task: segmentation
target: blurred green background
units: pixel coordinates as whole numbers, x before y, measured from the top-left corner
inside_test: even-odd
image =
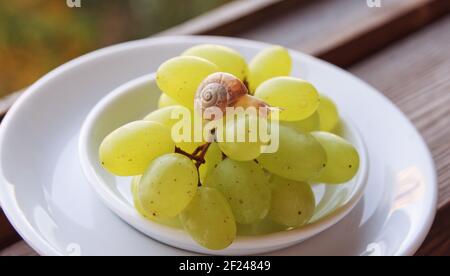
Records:
[[[50,70],[63,63],[73,58],[93,50],[116,43],[135,39],[144,38],[187,20],[233,0],[81,0],[82,8],[69,8],[65,0],[0,0],[0,97],[28,86]]]

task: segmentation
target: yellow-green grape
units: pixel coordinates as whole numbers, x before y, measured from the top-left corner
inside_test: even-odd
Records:
[[[202,143],[198,142],[197,143],[193,142],[183,142],[185,141],[176,144],[176,145],[185,152],[190,153],[194,152],[198,147],[202,145]]]
[[[262,83],[272,78],[282,76],[290,76],[292,69],[292,59],[287,49],[279,46],[276,46],[269,48],[262,51],[253,58],[249,65],[249,74],[248,79],[250,91],[254,92],[258,87]]]
[[[270,185],[272,192],[272,199],[269,217],[276,222],[289,227],[299,227],[305,225],[310,221],[314,214],[316,204],[315,203],[315,196],[309,184],[304,182],[299,182],[285,179],[280,177],[274,176],[270,181]]]
[[[223,155],[217,143],[212,143],[209,148],[205,156],[205,163],[200,166],[199,169],[199,174],[201,183],[203,184],[206,178],[218,165],[222,160]]]
[[[166,218],[154,217],[150,215],[146,214],[139,200],[138,193],[138,189],[140,180],[142,176],[136,176],[132,178],[132,182],[131,184],[133,200],[135,208],[140,215],[148,219],[158,223],[164,225],[175,228],[182,228],[182,226],[180,220],[178,216],[173,218]]]
[[[119,128],[107,136],[102,142],[99,149],[99,158],[104,168],[115,175],[122,176],[131,176],[143,174],[152,160],[160,156],[174,151],[175,145],[172,140],[170,130],[165,126],[158,123],[146,121],[135,121]]]
[[[173,105],[156,110],[151,113],[144,118],[144,120],[156,122],[164,125],[168,127],[172,134],[172,128],[178,123],[182,121],[183,117],[175,118],[175,119],[171,116],[178,114],[183,114],[191,116],[188,118],[191,122],[190,129],[183,130],[191,132],[187,140],[179,142],[176,142],[176,146],[180,148],[186,152],[192,153],[195,149],[204,143],[203,136],[200,136],[201,140],[197,142],[195,140],[195,128],[194,126],[195,120],[194,116],[196,116],[193,111],[183,106],[179,105]],[[182,132],[180,131],[176,133],[179,133],[182,137]]]
[[[259,138],[259,123],[260,121],[257,116],[240,116],[239,118],[235,118],[232,120],[227,120],[225,125],[223,137],[224,141],[219,141],[219,146],[223,153],[233,160],[242,161],[248,161],[253,160],[260,156],[261,154],[263,144]],[[239,132],[241,132],[242,139],[238,140],[239,136]],[[232,137],[226,137],[227,134]],[[230,134],[234,133],[234,137]],[[227,139],[231,138],[231,140]]]
[[[319,113],[316,111],[315,113],[306,119],[300,121],[288,122],[285,121],[280,123],[286,126],[288,126],[300,132],[307,133],[320,130],[320,120]]]
[[[230,48],[219,45],[205,44],[201,45],[195,46],[185,51],[182,55],[185,56],[194,56],[198,57],[203,58],[217,65],[221,72],[225,72],[231,74],[235,76],[241,80],[243,80],[247,77],[248,69],[247,63],[240,53]]]
[[[199,115],[193,111],[192,110],[190,115],[192,119],[191,120],[190,131],[188,128],[184,129],[184,127],[182,130],[178,129],[177,128],[176,133],[184,138],[185,139],[179,142],[176,142],[176,146],[186,152],[191,153],[195,151],[199,146],[203,145],[206,141],[202,134],[203,134],[203,130],[200,126],[200,129],[197,129],[195,125],[195,121],[201,122],[201,117],[197,117],[201,115]],[[188,133],[185,137],[184,133],[186,132]]]
[[[134,206],[136,210],[137,210],[139,214],[147,218],[148,217],[143,208],[142,205],[139,200],[138,193],[138,187],[142,176],[140,175],[141,176],[136,176],[132,178],[131,184],[131,188],[133,199]]]
[[[219,71],[217,66],[207,60],[201,58],[189,56],[184,56],[171,59],[162,64],[157,71],[157,79],[156,77],[157,84],[162,91],[179,103],[189,108],[193,108],[195,94],[201,82],[208,76]]]
[[[223,194],[230,204],[235,218],[238,223],[245,224],[253,223],[266,217],[270,207],[270,199],[271,195],[267,176],[264,171],[257,163],[252,161],[246,162],[240,162],[229,159],[225,159],[218,166],[206,179],[205,185],[209,187],[213,187],[217,189]]]
[[[271,153],[264,153],[257,159],[263,167],[273,174],[289,179],[299,181],[307,181],[317,176],[324,166],[326,165],[327,159],[325,151],[312,135],[299,132],[289,127],[280,125],[279,134],[279,146],[278,151]]]
[[[236,223],[234,219],[232,211],[229,204],[221,193],[217,190],[213,188],[203,186],[199,188],[194,198],[190,203],[183,211],[180,215],[180,218],[185,230],[189,233],[194,240],[205,248],[213,250],[219,250],[227,248],[236,238]]]
[[[264,235],[272,233],[280,232],[288,230],[287,229],[287,227],[279,224],[275,222],[267,216],[265,219],[256,222],[251,224],[238,224],[237,227],[237,232],[239,236],[253,236]]]
[[[176,114],[175,112],[179,111],[180,112],[187,111],[186,113],[191,115],[192,117],[192,112],[185,107],[180,105],[171,105],[173,106],[164,107],[160,109],[154,111],[147,115],[143,120],[156,122],[164,125],[168,128],[171,129],[175,124],[181,120],[180,118],[176,119],[172,119],[172,114]]]
[[[154,160],[143,175],[139,183],[138,190],[138,197],[144,211],[150,218],[171,218],[177,216],[189,203],[195,195],[198,185],[198,174],[197,169],[191,159],[181,154],[172,153],[161,156]]]
[[[303,120],[311,116],[318,109],[320,102],[319,94],[314,86],[308,82],[297,78],[289,77],[278,77],[269,80],[261,84],[257,89],[254,95],[272,106],[281,108],[280,117],[280,121],[296,121]]]
[[[328,161],[325,167],[315,181],[330,184],[341,184],[347,182],[353,178],[358,171],[360,162],[359,155],[354,146],[339,136],[325,132],[313,132],[312,134],[325,150],[328,157]]]
[[[179,103],[166,94],[164,93],[162,93],[159,99],[158,104],[158,108],[162,108],[175,105],[179,105]]]
[[[340,119],[339,120],[339,115],[337,107],[331,99],[325,96],[321,95],[320,98],[320,104],[318,108],[318,112],[320,117],[320,130],[322,131],[331,132],[336,129]]]

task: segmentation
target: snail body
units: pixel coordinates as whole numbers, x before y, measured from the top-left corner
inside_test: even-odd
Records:
[[[212,120],[219,119],[214,112],[219,108],[223,116],[226,112],[227,107],[241,107],[245,108],[252,107],[258,108],[263,107],[270,108],[264,101],[250,95],[247,87],[241,80],[230,74],[221,72],[212,74],[205,79],[200,85],[196,93],[194,103],[196,112],[201,112],[204,119]]]

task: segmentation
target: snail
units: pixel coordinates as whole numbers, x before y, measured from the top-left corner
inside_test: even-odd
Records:
[[[204,119],[211,120],[221,119],[217,115],[217,111],[220,110],[222,117],[226,112],[227,107],[238,107],[249,108],[247,107],[264,108],[269,111],[271,108],[267,103],[249,94],[248,88],[246,86],[241,80],[232,75],[227,73],[219,72],[220,73],[215,73],[207,77],[200,85],[196,93],[194,103],[196,112],[197,111],[202,113]]]

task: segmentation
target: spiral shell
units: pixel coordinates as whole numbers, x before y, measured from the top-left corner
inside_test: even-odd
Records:
[[[201,84],[198,89],[195,98],[195,109],[203,114],[210,108],[219,108],[224,114],[227,107],[233,106],[242,97],[248,95],[248,90],[244,83],[234,76],[227,73],[214,73],[206,78]]]

